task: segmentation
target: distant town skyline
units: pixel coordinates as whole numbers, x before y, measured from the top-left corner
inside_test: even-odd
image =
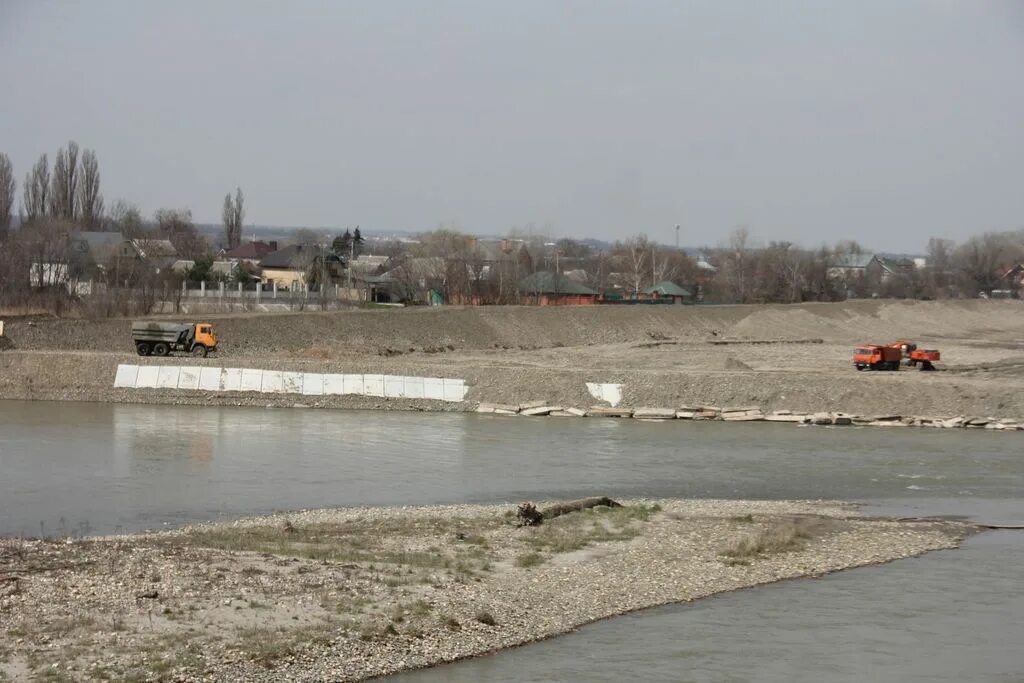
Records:
[[[553,236],[615,241],[640,232],[671,246],[679,223],[681,245],[717,245],[741,225],[760,243],[785,239],[809,248],[849,238],[878,251],[921,252],[931,236],[961,241],[975,233],[1024,228],[1024,127],[1024,89],[1017,87],[1024,58],[1024,4],[1008,0],[981,3],[867,0],[856,3],[765,3],[651,0],[631,3],[526,0],[508,4],[448,0],[435,2],[257,4],[235,0],[162,4],[109,0],[78,4],[9,0],[0,5],[0,88],[6,95],[0,123],[0,150],[11,157],[20,186],[32,163],[73,139],[98,153],[107,205],[120,198],[136,204],[148,215],[160,207],[189,208],[198,223],[218,223],[224,193],[243,187],[249,224],[285,227],[360,225],[369,232],[430,230],[443,222],[473,233],[497,235],[531,224]]]

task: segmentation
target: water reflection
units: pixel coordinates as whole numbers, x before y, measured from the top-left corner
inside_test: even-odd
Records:
[[[800,429],[786,425],[732,425],[709,423],[654,424],[612,420],[528,419],[472,415],[271,409],[0,402],[0,533],[36,533],[41,520],[52,530],[62,516],[73,524],[88,520],[94,530],[134,529],[273,510],[343,505],[539,500],[600,493],[624,497],[819,498],[895,501],[896,506],[919,500],[1007,500],[1019,497],[1024,486],[1024,466],[1008,447],[1015,435],[918,430]]]

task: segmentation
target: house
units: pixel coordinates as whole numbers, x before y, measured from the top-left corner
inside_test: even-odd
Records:
[[[69,289],[76,287],[76,283],[102,277],[104,273],[122,270],[129,273],[138,256],[135,246],[119,232],[77,231],[65,235],[46,257],[31,263],[29,275],[31,286],[66,285]]]
[[[871,257],[864,270],[864,275],[872,282],[885,283],[897,276],[902,275],[907,275],[915,271],[916,267],[914,261],[906,259],[887,257],[880,256],[876,254]]]
[[[693,293],[671,281],[661,281],[643,290],[642,294],[647,298],[660,299],[671,299],[675,304],[680,304],[694,300]]]
[[[275,241],[265,242],[256,240],[239,245],[231,250],[221,250],[220,257],[225,260],[241,262],[244,261],[254,264],[258,264],[263,258],[274,252],[278,251],[278,243]]]
[[[1000,278],[1005,284],[1002,289],[1007,290],[1011,293],[1011,296],[1017,297],[1024,286],[1024,263],[1018,263],[1004,271]]]
[[[370,291],[369,297],[372,301],[385,303],[412,302],[434,305],[443,302],[443,293],[447,279],[447,261],[440,257],[416,257],[397,262],[390,268],[385,265],[380,268],[387,268],[380,276],[362,276]]]
[[[344,263],[338,256],[318,246],[299,244],[283,248],[269,254],[262,258],[259,263],[265,283],[280,288],[296,290],[303,289],[308,285],[307,280],[314,265],[320,263],[322,258],[326,260],[326,272],[329,280],[336,278],[344,267]]]
[[[574,281],[562,274],[548,271],[538,271],[520,281],[519,290],[523,303],[541,305],[591,305],[597,303],[598,293],[586,286]]]
[[[178,260],[178,252],[169,239],[132,239],[131,244],[137,258],[143,260],[158,272],[172,268],[173,264]]]
[[[854,253],[856,254],[843,254],[837,256],[827,264],[827,276],[831,279],[842,279],[847,280],[864,276],[868,265],[875,259],[875,255],[869,254]]]

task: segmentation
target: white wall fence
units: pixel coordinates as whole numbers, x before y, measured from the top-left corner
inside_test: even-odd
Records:
[[[245,392],[296,394],[311,396],[330,395],[356,395],[387,398],[428,399],[455,402],[463,401],[468,390],[464,380],[458,379],[367,374],[328,374],[240,368],[119,364],[113,384],[115,388],[144,388],[194,390],[218,392],[240,391]]]

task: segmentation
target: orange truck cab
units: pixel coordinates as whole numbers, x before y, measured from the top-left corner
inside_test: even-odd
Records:
[[[865,345],[856,348],[853,357],[853,365],[859,372],[866,369],[875,370],[898,371],[902,357],[902,349],[891,346]]]
[[[207,352],[216,351],[218,340],[211,323],[196,323],[193,343],[193,351],[195,351],[195,345],[201,345],[205,348]]]

